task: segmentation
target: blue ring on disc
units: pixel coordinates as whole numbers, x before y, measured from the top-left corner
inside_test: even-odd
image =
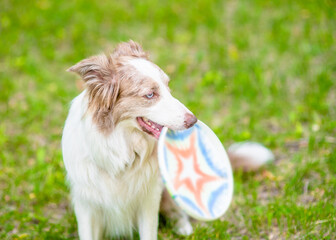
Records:
[[[233,179],[232,170],[229,159],[225,150],[220,141],[210,128],[199,120],[193,127],[183,131],[173,131],[165,127],[162,131],[159,139],[158,150],[159,165],[164,184],[171,196],[177,204],[180,207],[188,214],[194,218],[205,221],[213,220],[222,216],[227,210],[231,202],[233,193]]]

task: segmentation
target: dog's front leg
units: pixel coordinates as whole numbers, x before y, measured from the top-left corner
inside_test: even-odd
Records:
[[[138,217],[138,226],[140,237],[141,240],[155,240],[157,239],[158,229],[158,220],[160,201],[161,197],[162,187],[161,182],[160,184],[156,183],[148,194],[146,198],[141,202]]]
[[[87,205],[80,202],[74,202],[74,205],[76,217],[78,224],[78,232],[80,240],[98,240],[102,239],[102,230],[102,226],[101,217],[100,219],[98,215],[97,217],[98,212],[88,206]]]

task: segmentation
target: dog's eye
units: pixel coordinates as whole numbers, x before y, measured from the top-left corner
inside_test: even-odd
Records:
[[[150,99],[154,97],[154,92],[151,93],[144,96],[147,98]]]

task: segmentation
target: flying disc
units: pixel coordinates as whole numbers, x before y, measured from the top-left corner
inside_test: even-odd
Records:
[[[199,120],[194,126],[184,131],[173,131],[165,127],[163,129],[160,136],[158,146],[158,155],[160,171],[165,185],[171,196],[180,208],[182,208],[187,214],[196,219],[207,221],[213,220],[222,216],[228,208],[232,199],[233,191],[233,180],[232,171],[229,159],[225,150],[220,141],[212,130]]]

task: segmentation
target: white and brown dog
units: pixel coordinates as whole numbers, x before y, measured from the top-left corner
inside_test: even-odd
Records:
[[[141,240],[157,239],[158,221],[158,215],[161,201],[161,211],[175,222],[177,233],[187,235],[192,233],[192,227],[186,215],[176,207],[165,191],[161,200],[163,188],[158,167],[156,147],[163,126],[176,130],[186,129],[194,125],[197,119],[186,107],[171,95],[168,85],[169,77],[156,65],[149,60],[147,55],[139,44],[130,41],[119,44],[112,54],[99,55],[81,61],[67,70],[79,74],[85,82],[86,89],[78,96],[72,102],[69,114],[65,124],[62,141],[63,156],[71,191],[75,212],[77,219],[80,239],[100,239],[104,236],[132,236],[134,229],[138,230]]]

